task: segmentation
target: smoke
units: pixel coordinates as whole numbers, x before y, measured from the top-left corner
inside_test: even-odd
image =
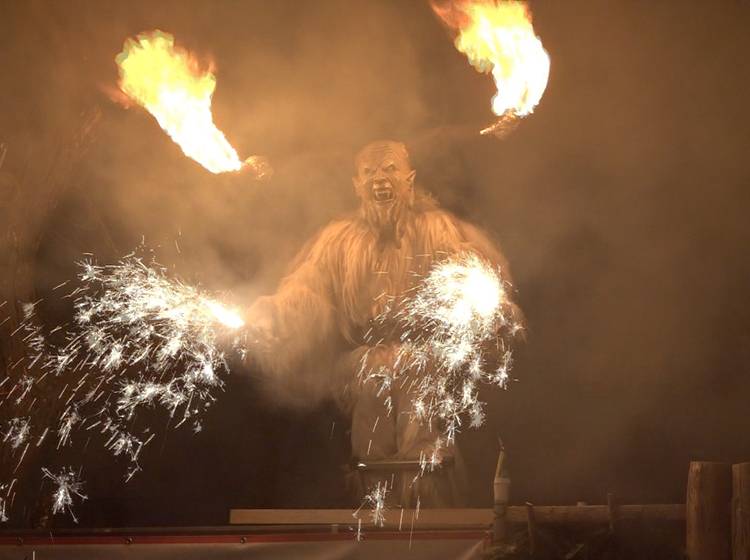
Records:
[[[540,502],[600,501],[608,488],[625,501],[681,501],[688,459],[738,460],[750,456],[750,448],[733,437],[745,429],[750,306],[745,293],[750,273],[745,257],[749,133],[738,125],[749,114],[742,97],[748,78],[739,75],[735,55],[746,47],[747,6],[635,3],[606,7],[574,2],[532,4],[535,28],[553,59],[549,87],[537,110],[502,142],[475,134],[489,120],[493,83],[469,67],[425,2],[290,2],[103,2],[4,4],[0,66],[7,77],[0,95],[0,141],[9,146],[0,186],[20,183],[30,157],[40,169],[52,159],[60,136],[92,102],[103,110],[96,139],[43,230],[35,278],[40,296],[75,273],[74,261],[87,250],[111,262],[144,240],[158,249],[160,260],[185,280],[232,293],[241,306],[273,290],[293,255],[320,226],[357,205],[351,184],[353,153],[370,139],[388,137],[406,141],[420,182],[445,206],[494,233],[509,260],[529,328],[529,343],[514,371],[519,380],[509,391],[482,396],[489,401],[487,429],[464,435],[468,467],[478,473],[471,497],[475,504],[487,504],[497,433],[506,441],[516,499]],[[241,154],[266,153],[277,173],[263,184],[242,176],[214,176],[184,156],[145,111],[112,104],[105,91],[117,82],[114,59],[126,37],[155,27],[170,31],[184,47],[214,59],[217,81],[213,106],[217,124]],[[290,505],[325,499],[311,490],[290,491],[276,472],[328,475],[345,428],[328,442],[332,413],[281,412],[256,397],[254,382],[237,376],[224,409],[215,415],[216,430],[228,430],[253,449],[234,457],[245,480],[268,488],[247,498],[255,503]],[[319,454],[302,454],[306,440],[321,444]],[[216,473],[214,460],[195,472]],[[49,304],[51,318],[67,311]],[[224,511],[218,502],[204,511]],[[173,449],[170,461],[185,457]]]

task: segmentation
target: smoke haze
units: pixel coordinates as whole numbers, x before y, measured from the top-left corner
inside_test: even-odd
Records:
[[[491,231],[509,260],[530,333],[513,372],[518,380],[509,391],[488,393],[488,421],[481,431],[465,434],[462,444],[472,476],[471,505],[489,505],[498,434],[508,449],[515,502],[555,503],[600,502],[612,490],[621,502],[681,502],[689,460],[749,461],[748,419],[750,340],[750,262],[747,257],[750,168],[746,62],[750,8],[738,2],[533,2],[534,25],[552,59],[550,82],[538,109],[502,142],[477,135],[491,121],[492,79],[474,72],[425,2],[357,1],[79,2],[4,2],[0,8],[0,139],[8,148],[0,189],[22,182],[30,157],[39,166],[50,160],[60,137],[95,103],[103,111],[94,140],[44,231],[36,271],[38,296],[76,272],[73,262],[88,250],[104,261],[118,258],[145,239],[162,261],[187,280],[232,293],[241,306],[273,290],[291,258],[313,232],[357,204],[351,184],[353,154],[370,139],[395,138],[409,146],[418,181],[447,208]],[[228,507],[328,506],[343,501],[338,465],[348,460],[346,424],[328,404],[312,410],[289,410],[261,399],[253,376],[233,372],[227,392],[206,419],[204,434],[171,435],[144,462],[144,472],[125,487],[108,483],[108,473],[93,475],[83,523],[224,523]],[[106,95],[118,80],[114,59],[126,38],[155,27],[174,34],[177,43],[216,62],[215,121],[241,155],[267,155],[277,174],[263,184],[240,176],[214,176],[184,156],[144,110],[117,106]],[[49,317],[66,312],[50,304]],[[175,507],[195,500],[201,507]]]

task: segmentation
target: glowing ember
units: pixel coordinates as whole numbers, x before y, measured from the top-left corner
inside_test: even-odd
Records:
[[[541,99],[547,84],[550,66],[550,59],[539,38],[535,35],[531,20],[531,14],[526,2],[509,0],[453,0],[448,3],[441,1],[433,0],[432,5],[434,10],[448,26],[458,32],[455,43],[457,49],[466,55],[471,65],[481,73],[492,73],[498,91],[492,101],[493,112],[502,118],[498,124],[482,132],[493,132],[495,128],[513,118],[526,116],[532,112]]]
[[[213,173],[239,171],[245,164],[223,134],[214,124],[211,108],[212,96],[217,82],[210,68],[204,71],[200,69],[196,58],[186,50],[175,47],[173,35],[159,31],[140,33],[135,39],[127,39],[123,50],[116,58],[120,75],[119,87],[129,98],[149,111],[156,119],[160,125],[181,148],[185,154]],[[259,178],[268,177],[271,172],[267,162],[262,158],[255,156],[248,159],[248,169]]]

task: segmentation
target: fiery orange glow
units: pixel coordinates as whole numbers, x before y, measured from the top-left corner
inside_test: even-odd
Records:
[[[481,73],[492,73],[498,91],[492,101],[493,112],[500,117],[521,117],[530,114],[540,101],[547,84],[550,66],[550,59],[539,38],[535,35],[531,20],[531,13],[526,2],[510,0],[453,0],[443,1],[433,0],[432,5],[434,10],[448,26],[457,31],[455,45],[458,50],[466,55],[471,65]]]
[[[214,123],[211,108],[212,96],[217,82],[210,68],[204,71],[200,69],[196,58],[188,51],[175,47],[173,35],[156,30],[140,34],[125,41],[123,50],[116,58],[120,76],[119,87],[132,100],[146,109],[155,117],[159,124],[180,147],[185,154],[213,173],[241,170],[243,164],[237,153]]]

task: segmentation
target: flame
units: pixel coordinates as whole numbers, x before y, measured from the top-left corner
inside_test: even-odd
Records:
[[[432,5],[433,9],[449,27],[458,31],[455,41],[456,48],[466,56],[473,67],[481,73],[492,73],[498,91],[492,101],[492,112],[501,117],[521,117],[530,114],[540,101],[547,84],[550,66],[550,59],[539,38],[535,35],[531,20],[531,13],[526,2],[510,0],[454,0],[450,3],[438,4],[433,0]]]
[[[202,72],[195,57],[188,51],[175,47],[173,35],[156,30],[139,34],[135,39],[126,39],[122,52],[115,57],[120,73],[119,87],[128,97],[151,113],[161,126],[180,147],[185,154],[213,173],[237,171],[243,167],[243,162],[223,134],[214,124],[211,109],[212,96],[217,83],[211,69]]]

